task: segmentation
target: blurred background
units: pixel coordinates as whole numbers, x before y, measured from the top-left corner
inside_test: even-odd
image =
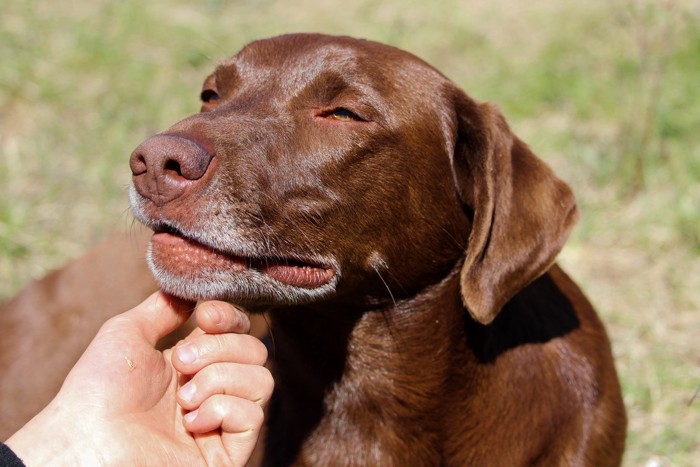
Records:
[[[515,131],[575,189],[583,216],[559,260],[595,303],[610,331],[630,420],[625,466],[700,466],[700,46],[700,0],[589,0],[585,2],[493,0],[355,0],[351,2],[258,0],[188,2],[176,0],[90,0],[75,1],[3,0],[0,15],[0,303],[29,281],[75,257],[111,231],[131,226],[126,191],[130,178],[128,160],[131,150],[147,137],[198,110],[200,84],[213,66],[251,40],[287,32],[323,32],[368,38],[395,45],[426,59],[476,98],[499,104]]]

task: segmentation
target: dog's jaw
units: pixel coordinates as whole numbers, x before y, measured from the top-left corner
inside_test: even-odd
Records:
[[[252,311],[271,306],[306,304],[322,300],[334,294],[340,277],[340,268],[335,260],[315,254],[282,253],[270,251],[268,245],[259,245],[258,242],[237,238],[234,232],[224,238],[216,234],[216,225],[200,224],[198,229],[186,228],[175,221],[156,219],[143,205],[148,202],[131,187],[130,193],[132,212],[136,218],[155,232],[150,242],[147,254],[147,260],[154,277],[162,290],[175,296],[190,300],[220,299],[248,306]]]
[[[221,252],[183,237],[167,233],[155,233],[149,246],[147,260],[155,279],[164,291],[179,297],[192,300],[220,299],[250,306],[254,309],[263,306],[302,304],[320,300],[330,295],[335,291],[337,280],[335,269],[325,266],[314,266],[309,263],[299,263],[276,260],[250,259]]]

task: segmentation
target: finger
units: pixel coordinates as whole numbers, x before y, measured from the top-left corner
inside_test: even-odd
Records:
[[[178,402],[183,409],[191,411],[196,409],[207,399],[216,395],[224,395],[233,396],[251,401],[261,406],[265,406],[273,391],[274,381],[269,370],[262,366],[231,363],[218,363],[207,366],[193,376],[191,380],[181,387],[177,392]]]
[[[243,433],[229,434],[223,434],[219,430],[201,434],[197,433],[192,435],[207,465],[212,466],[221,466],[225,465],[233,467],[241,467],[249,465],[250,459],[260,435],[260,431],[251,431]]]
[[[217,334],[229,332],[240,333],[250,333],[251,324],[248,315],[243,311],[226,302],[218,301],[206,301],[196,305],[195,316],[195,321],[201,324],[194,328],[184,340],[187,341],[191,340],[195,337],[206,333]]]
[[[194,307],[194,303],[177,298],[158,291],[153,294],[134,308],[114,318],[117,323],[123,323],[129,326],[133,326],[151,345],[155,346],[157,341],[176,329],[186,321]]]
[[[261,406],[249,400],[232,396],[220,395],[214,395],[203,402],[197,410],[189,412],[183,416],[183,422],[186,429],[193,433],[205,433],[219,429],[223,432],[232,434],[251,432],[259,432],[264,419],[264,413]]]
[[[208,399],[195,411],[185,414],[183,421],[186,429],[194,434],[196,442],[207,459],[208,465],[245,465],[251,454],[257,442],[264,419],[263,409],[259,405],[247,400],[229,396],[218,395]]]
[[[177,345],[180,345],[184,343],[204,334],[206,334],[202,329],[198,327],[194,327],[184,340],[179,341]]]
[[[190,340],[177,345],[173,352],[171,361],[176,370],[187,375],[193,374],[210,364],[226,362],[259,365],[263,365],[267,360],[267,349],[259,339],[246,334],[228,334],[205,334],[194,337]]]
[[[250,321],[247,315],[241,310],[226,302],[220,301],[207,301],[199,304],[196,309],[195,316],[199,327],[207,333],[217,334],[230,332],[239,333],[250,333]]]

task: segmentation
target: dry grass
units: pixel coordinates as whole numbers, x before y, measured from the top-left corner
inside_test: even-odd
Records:
[[[700,1],[627,0],[578,2],[490,0],[425,2],[356,0],[352,3],[271,0],[257,1],[93,1],[5,0],[0,21],[0,299],[9,296],[25,282],[74,257],[107,232],[131,221],[126,211],[127,155],[142,139],[197,109],[197,88],[213,63],[231,54],[251,39],[293,31],[317,31],[367,37],[406,48],[437,66],[476,97],[500,103],[515,130],[574,187],[582,208],[583,218],[560,260],[582,285],[602,313],[612,337],[631,421],[626,465],[700,466],[700,397],[693,399],[700,384],[700,253],[700,91]]]

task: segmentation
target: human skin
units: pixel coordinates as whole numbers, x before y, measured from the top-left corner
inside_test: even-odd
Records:
[[[69,374],[55,399],[5,443],[28,465],[153,465],[245,465],[256,443],[263,420],[263,407],[271,395],[274,381],[265,367],[268,352],[259,340],[246,334],[251,325],[243,312],[224,302],[214,301],[200,303],[195,311],[198,328],[171,349],[161,352],[155,349],[158,340],[181,325],[189,316],[195,304],[157,292],[135,308],[113,318],[104,324],[88,348]]]

